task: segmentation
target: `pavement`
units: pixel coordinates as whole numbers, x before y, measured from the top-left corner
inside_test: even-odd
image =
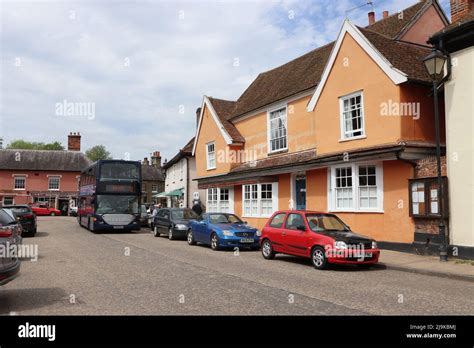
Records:
[[[452,259],[447,262],[440,262],[438,257],[412,254],[387,250],[382,250],[378,265],[383,268],[384,267],[388,269],[401,271],[455,279],[470,281],[474,282],[474,262],[465,260]]]
[[[171,241],[164,237],[156,238],[144,227],[140,232],[126,233],[93,233],[79,226],[73,217],[39,217],[39,230],[35,238],[24,238],[24,244],[38,246],[39,256],[38,261],[23,260],[20,277],[0,288],[0,315],[472,315],[474,311],[474,282],[464,279],[448,279],[430,274],[417,274],[405,270],[423,265],[418,256],[382,250],[382,267],[363,269],[353,266],[336,266],[324,271],[315,270],[307,259],[277,254],[275,260],[265,260],[259,251],[213,251],[207,246],[189,246],[186,241]],[[432,271],[436,262],[425,259]]]

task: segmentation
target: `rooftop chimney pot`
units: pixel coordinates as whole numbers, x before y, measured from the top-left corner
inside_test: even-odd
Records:
[[[369,25],[371,25],[375,23],[375,13],[376,12],[372,11],[368,13],[368,17]]]
[[[71,151],[80,151],[81,149],[81,136],[79,133],[71,132],[70,132],[68,136],[68,150]]]
[[[389,15],[389,11],[383,11],[383,17],[384,19],[388,17]]]

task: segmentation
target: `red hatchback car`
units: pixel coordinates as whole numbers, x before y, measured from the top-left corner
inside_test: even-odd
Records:
[[[263,229],[260,241],[262,254],[265,259],[273,259],[276,253],[280,253],[310,258],[315,268],[324,270],[330,264],[354,264],[367,267],[378,262],[380,252],[375,241],[372,239],[352,232],[348,226],[334,214],[311,211],[293,211],[278,211],[269,219]]]
[[[38,216],[52,216],[61,215],[61,211],[57,209],[44,206],[31,206],[31,208],[34,214]]]

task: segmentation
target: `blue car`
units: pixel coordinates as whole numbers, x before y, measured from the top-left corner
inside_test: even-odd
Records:
[[[205,213],[196,221],[189,222],[190,228],[187,234],[187,240],[189,245],[194,245],[200,243],[210,245],[213,250],[218,250],[224,248],[249,248],[255,250],[259,250],[259,239],[262,232],[257,229],[249,226],[237,216],[233,214],[223,213]]]

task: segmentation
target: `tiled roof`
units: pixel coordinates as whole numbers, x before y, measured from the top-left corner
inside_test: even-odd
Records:
[[[243,143],[246,141],[237,129],[229,120],[233,113],[236,103],[237,102],[208,97],[221,122],[223,126],[234,142]]]
[[[260,74],[237,100],[231,119],[265,106],[269,104],[315,87],[319,82],[324,69],[334,44],[332,42],[326,45],[311,51],[279,67]],[[393,41],[388,39],[395,39],[414,18],[421,13],[425,5],[431,4],[431,1],[420,1],[402,11],[402,16],[397,13],[368,26],[364,33],[380,33],[379,37],[371,36],[375,42],[372,42],[382,54],[389,54],[388,58],[394,66],[404,67],[407,71],[401,70],[416,80],[425,81],[424,72],[418,69],[418,63],[413,70],[409,64],[404,63],[411,58],[418,59],[419,50],[411,47],[407,48],[411,52],[405,57],[401,57],[403,51],[396,55],[396,48],[406,48],[402,45],[392,45]],[[382,40],[385,35],[387,40]]]
[[[407,75],[408,79],[417,81],[430,82],[431,80],[423,63],[423,59],[431,52],[431,48],[406,42],[392,40],[380,34],[368,29],[360,28],[359,29],[362,33],[372,44],[393,66]]]
[[[316,49],[279,67],[260,74],[258,76],[237,101],[237,105],[233,113],[233,117],[239,116],[269,104],[312,88],[316,86],[320,79],[334,43],[333,42]]]
[[[152,165],[148,165],[142,164],[141,168],[142,170],[142,180],[147,181],[164,181],[164,177],[163,172],[161,168],[158,168]]]
[[[82,152],[74,151],[35,150],[2,149],[0,152],[0,169],[19,170],[53,171],[66,171],[79,172],[86,168],[92,163]]]
[[[401,33],[421,11],[428,2],[431,3],[430,1],[420,1],[415,4],[403,10],[393,14],[386,18],[378,21],[373,24],[366,27],[366,28],[379,33],[393,39],[397,38],[400,33]]]

